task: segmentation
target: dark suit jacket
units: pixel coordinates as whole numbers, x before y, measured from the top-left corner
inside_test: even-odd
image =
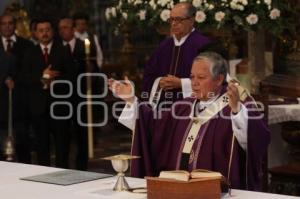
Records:
[[[25,87],[24,89],[24,85],[21,80],[22,72],[23,64],[22,66],[22,61],[24,58],[25,52],[27,52],[29,48],[34,45],[28,40],[23,38],[16,35],[16,40],[13,44],[12,49],[10,55],[14,58],[15,62],[15,71],[13,75],[11,76],[15,83],[15,86],[13,92],[13,116],[15,120],[16,121],[20,121],[24,119],[24,118],[28,118],[28,97],[27,92]],[[5,49],[1,38],[0,41],[0,50],[3,51]]]
[[[22,61],[24,58],[25,53],[29,48],[33,46],[32,42],[31,42],[28,40],[18,36],[16,36],[16,42],[13,43],[12,49],[12,53],[11,53],[14,57],[16,61],[16,72],[13,77],[17,84],[19,83],[18,80],[19,79],[18,76],[22,74],[20,74],[22,66]],[[1,38],[0,40],[0,50],[3,51],[5,49]],[[20,84],[22,84],[21,82]]]
[[[43,71],[50,63],[52,66],[52,70],[56,70],[60,72],[60,76],[55,79],[63,80],[67,80],[72,81],[74,74],[71,68],[74,64],[72,61],[71,55],[66,47],[64,47],[60,42],[54,41],[52,47],[48,57],[49,61],[48,65],[45,63],[42,50],[39,44],[34,46],[29,50],[27,51],[23,62],[24,66],[23,73],[22,77],[25,84],[29,91],[30,110],[31,114],[36,116],[41,115],[47,113],[49,108],[50,102],[58,100],[63,101],[68,101],[68,99],[59,99],[51,97],[49,89],[45,90],[43,89],[43,85],[41,81],[43,75]],[[65,94],[69,92],[69,87],[65,84],[57,84],[54,88],[54,93],[57,95],[61,94]]]
[[[80,74],[88,72],[87,71],[87,65],[86,59],[84,42],[82,40],[78,39],[76,39],[75,46],[72,55],[74,61],[76,65],[76,67],[73,67],[75,75],[76,81],[77,81],[77,78]],[[91,67],[91,71],[89,72],[95,73],[99,72],[98,68],[94,59],[92,57],[91,63],[90,61]],[[93,46],[91,46],[91,57],[96,56],[92,53],[94,52],[95,54],[95,48],[93,51]],[[85,86],[85,82],[82,82],[82,88],[84,91]],[[78,82],[73,82],[76,84]],[[95,81],[94,79],[96,78],[93,78],[94,82]]]
[[[4,49],[0,49],[0,123],[2,122],[6,122],[8,118],[8,89],[5,83],[6,78],[10,76],[11,77],[15,75],[15,61],[13,56],[9,55],[6,54],[3,50]]]
[[[75,64],[71,67],[72,71],[74,75],[74,79],[72,80],[73,84],[73,94],[72,99],[74,114],[76,114],[77,107],[80,102],[86,101],[86,98],[83,98],[79,96],[77,87],[79,86],[77,80],[79,76],[80,75],[87,72],[87,64],[85,52],[85,46],[83,41],[77,38],[75,44],[74,49],[72,55],[73,60]],[[102,88],[101,88],[104,83],[102,79],[102,78],[97,77],[92,77],[92,91],[94,95],[98,94],[101,92]],[[94,73],[98,73],[99,69],[94,59],[92,59],[89,63],[91,68],[90,72]],[[86,79],[81,77],[81,81],[80,86],[81,84],[80,91],[84,94],[86,94]],[[98,106],[94,106],[93,109],[93,116],[95,120],[97,120],[99,113],[99,108],[96,107]],[[83,121],[86,116],[85,108],[82,108],[80,111]],[[96,49],[93,48],[93,44],[91,44],[91,57],[95,57]],[[98,99],[93,99],[93,101],[96,101],[100,99]]]

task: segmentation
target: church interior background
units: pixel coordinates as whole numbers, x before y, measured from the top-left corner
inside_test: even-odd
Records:
[[[106,18],[106,9],[117,5],[118,0],[18,0],[0,0],[0,12],[8,11],[13,12],[18,18],[18,32],[21,36],[29,37],[29,20],[44,13],[56,22],[62,16],[80,11],[84,11],[90,15],[90,23],[94,33],[99,36],[104,55],[104,63],[101,70],[109,77],[122,78],[125,74],[139,86],[142,80],[143,68],[152,51],[162,39],[166,37],[167,33],[157,31],[158,27],[143,28],[128,26],[117,31],[113,25]],[[299,21],[300,9],[300,0],[286,0],[292,11],[290,25],[293,29],[285,30],[277,39],[264,32],[264,54],[265,58],[263,66],[255,66],[263,68],[265,75],[260,78],[256,89],[251,90],[251,80],[256,78],[249,75],[249,59],[247,59],[249,47],[248,33],[244,31],[239,34],[208,30],[207,34],[213,35],[222,41],[229,53],[228,58],[233,63],[238,63],[234,69],[234,74],[260,99],[268,106],[276,101],[281,103],[300,99],[300,25]],[[300,109],[296,110],[276,110],[268,109],[269,124],[272,131],[272,140],[266,160],[266,182],[265,191],[295,195],[300,196]],[[118,124],[115,120],[111,119],[106,126],[100,128],[95,137],[95,158],[89,161],[89,170],[98,171],[113,172],[109,163],[98,158],[121,153],[130,153],[131,138],[130,131]],[[109,104],[117,100],[112,96],[107,96],[104,100]],[[277,121],[281,113],[283,118],[298,118],[298,121],[289,120]],[[292,117],[287,114],[294,114]]]

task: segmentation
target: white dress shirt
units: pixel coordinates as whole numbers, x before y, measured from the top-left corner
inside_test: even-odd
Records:
[[[16,35],[13,35],[9,38],[8,38],[1,36],[2,41],[4,50],[7,51],[7,47],[8,43],[7,40],[10,39],[11,41],[11,46],[12,48],[14,44],[17,40]]]
[[[47,47],[49,56],[50,54],[53,43],[53,41],[52,41],[46,46],[44,45],[40,43],[41,44],[39,44],[41,48],[43,53],[44,53],[44,48]]]
[[[70,46],[72,54],[73,53],[75,46],[76,40],[75,36],[74,38],[69,41],[70,42],[64,41],[63,40],[63,44],[65,47],[68,43]]]

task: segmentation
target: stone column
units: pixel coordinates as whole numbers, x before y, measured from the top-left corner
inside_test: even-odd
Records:
[[[249,63],[248,61],[250,79],[251,79],[250,85],[250,92],[256,94],[258,94],[259,90],[259,84],[265,77],[265,66],[266,68],[265,59],[265,31],[263,30],[260,30],[256,31],[249,31],[248,34],[248,55]]]

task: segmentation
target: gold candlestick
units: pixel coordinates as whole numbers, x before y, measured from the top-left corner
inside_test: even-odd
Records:
[[[86,64],[86,74],[87,72],[86,81],[86,86],[87,104],[87,119],[88,137],[88,152],[89,158],[93,158],[94,157],[93,146],[93,124],[92,105],[92,98],[91,100],[92,92],[92,81],[90,73],[91,73],[90,54],[90,41],[87,39],[86,38],[84,42],[85,44]]]
[[[15,152],[14,147],[13,130],[12,112],[12,89],[9,89],[9,103],[8,120],[8,135],[4,143],[4,150],[3,150],[6,157],[6,161],[13,161],[14,159]]]

